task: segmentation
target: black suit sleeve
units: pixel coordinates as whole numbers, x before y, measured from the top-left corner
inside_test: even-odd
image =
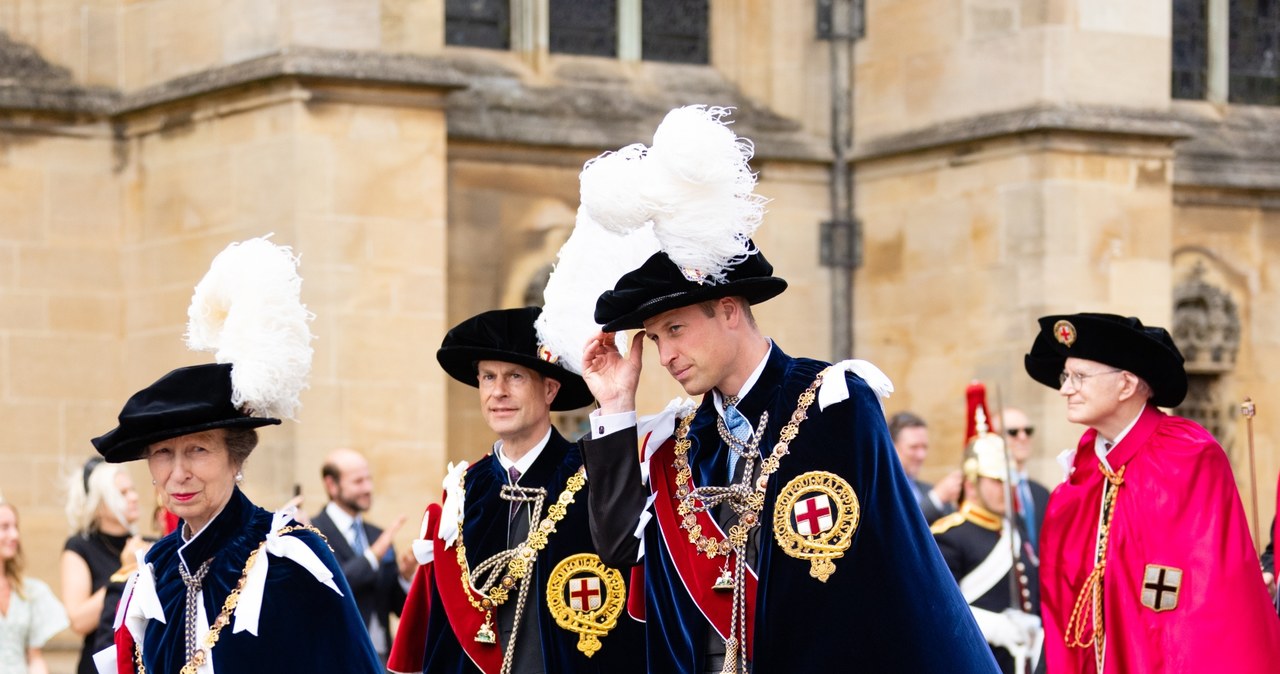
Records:
[[[1275,518],[1273,518],[1271,526],[1268,530],[1270,539],[1260,558],[1261,565],[1264,572],[1275,573],[1275,566],[1274,562],[1275,554],[1275,540],[1274,536],[1275,524]]]
[[[954,511],[948,504],[944,504],[944,508],[940,509],[935,506],[932,500],[926,495],[920,502],[921,509],[927,524],[932,524],[942,517]]]
[[[369,562],[364,554],[357,555],[352,550],[352,556],[340,562],[340,566],[354,593],[360,594],[374,589],[378,582],[379,572]],[[366,526],[365,532],[370,542],[374,541],[382,532],[377,528]]]
[[[600,557],[606,565],[616,568],[628,568],[635,565],[640,541],[633,534],[646,503],[647,493],[641,479],[640,465],[637,456],[636,427],[631,427],[594,440],[583,439],[582,451],[589,481],[589,523],[594,544]]]
[[[385,616],[389,613],[400,615],[406,599],[406,594],[400,583],[399,568],[394,546],[391,546],[383,557],[377,573],[377,594],[379,606],[378,610],[385,622]]]

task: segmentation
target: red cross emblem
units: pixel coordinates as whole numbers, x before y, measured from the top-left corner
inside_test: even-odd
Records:
[[[569,603],[571,608],[577,611],[590,611],[598,609],[601,605],[602,597],[599,578],[594,576],[573,578],[569,583],[570,590],[569,597]]]
[[[1060,320],[1055,323],[1053,330],[1054,335],[1057,341],[1069,348],[1073,345],[1077,337],[1077,333],[1072,323],[1065,320]]]
[[[819,494],[812,497],[799,501],[793,509],[798,534],[808,536],[816,535],[830,530],[834,524],[829,499],[825,494]]]

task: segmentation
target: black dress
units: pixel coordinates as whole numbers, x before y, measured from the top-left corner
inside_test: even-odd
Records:
[[[81,557],[87,563],[91,577],[91,594],[108,585],[110,576],[121,568],[120,555],[129,535],[108,535],[97,531],[86,535],[76,534],[67,539],[63,549]],[[92,659],[93,653],[112,644],[112,624],[120,594],[109,595],[103,607],[102,619],[94,630],[85,636],[76,674],[97,674]]]

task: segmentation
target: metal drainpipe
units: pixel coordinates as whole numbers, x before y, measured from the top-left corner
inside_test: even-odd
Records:
[[[861,227],[855,217],[854,187],[850,157],[853,144],[853,86],[854,82],[853,61],[855,43],[863,34],[863,0],[817,0],[817,39],[829,41],[831,81],[831,138],[833,157],[829,184],[831,219],[821,224],[821,263],[830,269],[831,283],[831,357],[834,362],[852,357],[854,350],[854,289],[855,271],[861,262]]]

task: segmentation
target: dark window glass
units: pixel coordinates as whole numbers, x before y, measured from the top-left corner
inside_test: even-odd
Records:
[[[1272,105],[1280,104],[1280,0],[1231,0],[1229,7],[1229,68],[1228,95],[1229,102]]]
[[[1207,10],[1208,0],[1174,0],[1172,26],[1172,97],[1179,99],[1202,99],[1206,97],[1207,85]]]
[[[686,63],[708,63],[708,4],[707,0],[642,0],[642,59],[649,60]]]
[[[508,49],[510,45],[510,0],[445,0],[445,41],[447,45],[470,46],[497,49]]]
[[[612,0],[550,0],[549,11],[550,33],[549,39],[551,52],[612,57],[616,55],[617,39],[617,13],[616,2]]]

